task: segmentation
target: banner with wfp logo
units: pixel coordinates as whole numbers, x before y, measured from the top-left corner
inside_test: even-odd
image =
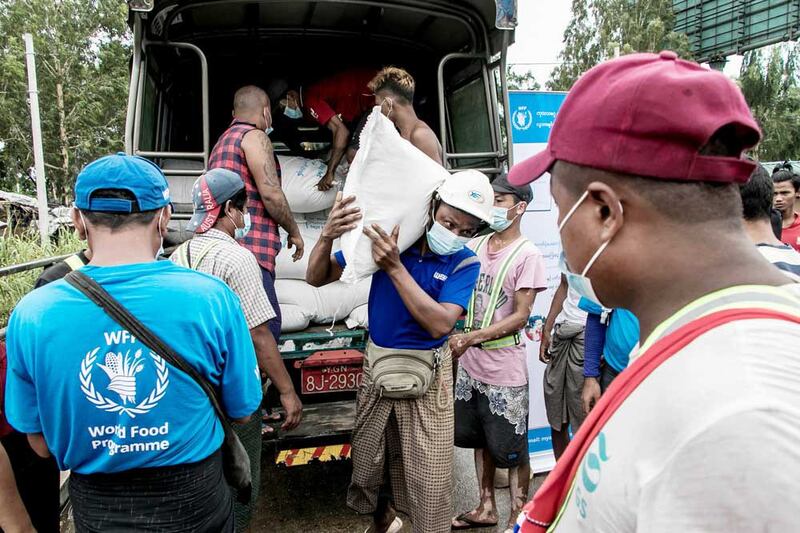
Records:
[[[561,247],[556,223],[557,211],[549,190],[550,176],[546,175],[532,184],[533,199],[522,222],[522,230],[526,237],[537,246],[543,255],[547,269],[548,289],[537,295],[526,332],[527,340],[530,393],[530,411],[528,437],[531,465],[534,472],[541,472],[551,470],[555,462],[552,452],[550,427],[547,420],[544,404],[543,385],[544,364],[539,361],[541,331],[555,292],[560,282],[558,263]],[[519,162],[539,152],[545,147],[558,112],[567,93],[516,91],[509,91],[509,98],[512,128],[511,137],[513,160]]]

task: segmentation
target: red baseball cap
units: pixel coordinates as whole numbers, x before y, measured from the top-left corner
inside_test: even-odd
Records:
[[[739,88],[723,74],[703,67],[696,63],[679,59],[674,52],[664,51],[659,54],[632,54],[603,63],[586,72],[573,86],[559,111],[545,150],[513,167],[508,180],[515,185],[529,183],[549,171],[557,160],[593,168],[645,177],[675,180],[721,182],[746,182],[756,165],[742,158],[700,155],[700,151],[721,127],[732,125],[745,150],[757,144],[762,135]]]

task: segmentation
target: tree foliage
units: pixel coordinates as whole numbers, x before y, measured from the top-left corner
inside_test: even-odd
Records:
[[[675,51],[682,57],[690,57],[688,38],[683,34],[674,32],[674,14],[672,8],[672,0],[572,0],[572,18],[564,34],[564,48],[560,55],[561,64],[554,70],[547,85],[550,90],[569,90],[579,76],[599,63],[613,57],[618,53],[622,55],[637,52],[656,52],[667,49]]]
[[[798,83],[798,52],[797,45],[786,45],[748,52],[744,55],[739,82],[746,99],[755,117],[761,126],[764,138],[754,152],[758,159],[765,161],[775,161],[788,159],[797,160],[800,156],[800,90]]]
[[[533,73],[528,70],[521,72],[512,65],[508,65],[506,72],[507,85],[509,90],[540,90],[541,88]]]
[[[65,203],[69,200],[75,176],[85,164],[98,156],[123,149],[123,142],[130,48],[130,40],[126,24],[126,4],[117,0],[4,0],[0,5],[0,187],[30,192],[35,187],[29,176],[33,161],[23,33],[31,33],[34,38],[48,195],[49,200]]]

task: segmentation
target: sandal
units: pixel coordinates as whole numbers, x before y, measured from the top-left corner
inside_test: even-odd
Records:
[[[400,518],[396,516],[392,523],[390,525],[386,532],[387,533],[398,533],[402,530],[403,526],[403,522]],[[371,524],[363,533],[369,533],[373,526]]]
[[[451,524],[451,529],[455,531],[458,530],[464,530],[484,528],[496,527],[498,522],[497,521],[491,522],[479,522],[472,519],[468,516],[472,511],[465,512],[453,519],[452,522],[462,522],[466,525],[459,525]]]
[[[281,422],[285,419],[283,413],[279,412],[272,412],[265,410],[262,414],[262,421],[272,423]]]

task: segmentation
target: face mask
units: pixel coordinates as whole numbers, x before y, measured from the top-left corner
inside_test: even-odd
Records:
[[[516,209],[519,204],[517,204],[511,208],[507,209],[502,207],[493,207],[493,220],[490,226],[495,232],[502,232],[510,226],[519,215],[515,214],[514,218],[510,220],[507,218],[509,209]]]
[[[561,262],[560,267],[567,279],[570,288],[580,295],[604,307],[597,296],[589,278],[586,275],[590,269],[611,241],[609,240],[602,244],[589,260],[580,275],[570,271],[566,261],[565,255],[561,253]],[[558,228],[560,234],[567,222],[578,208],[588,196],[589,192],[586,190],[583,194],[568,212],[562,220]]]
[[[234,236],[235,240],[240,240],[244,238],[249,232],[251,228],[251,221],[249,212],[245,212],[243,216],[243,227],[239,228],[232,217],[229,214],[227,215],[233,224],[235,229]]]
[[[269,115],[265,113],[263,116],[265,120],[265,124],[269,124],[264,129],[265,133],[269,136],[274,130],[271,124],[271,121]]]
[[[426,236],[429,247],[433,253],[441,256],[445,256],[454,254],[461,250],[470,239],[465,237],[461,237],[454,234],[439,223],[434,221],[431,229],[427,232]]]
[[[284,115],[291,119],[299,119],[303,117],[302,111],[298,108],[292,108],[287,105],[284,109]]]
[[[384,103],[388,104],[388,112],[386,113],[386,117],[389,118],[393,110],[393,101],[391,98],[385,97],[381,104],[381,112],[383,109],[383,105]]]
[[[158,260],[159,256],[163,255],[165,251],[163,245],[164,238],[161,231],[161,224],[164,210],[162,209],[160,212],[157,227],[157,232],[160,242],[159,249],[155,256],[155,259]]]

